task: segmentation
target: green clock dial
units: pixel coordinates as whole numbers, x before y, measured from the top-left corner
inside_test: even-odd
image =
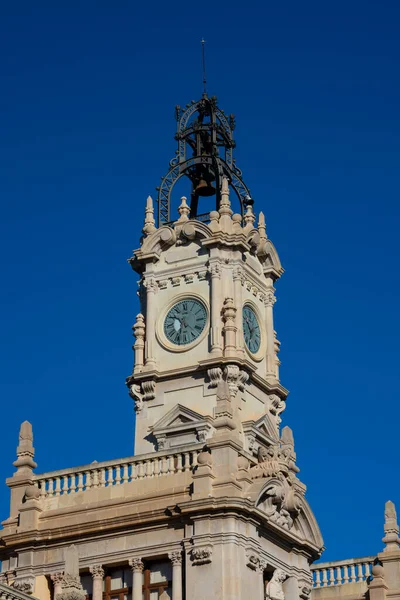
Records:
[[[244,339],[248,349],[252,354],[256,354],[259,351],[261,343],[261,334],[259,322],[254,310],[249,305],[245,305],[243,309],[243,327]]]
[[[205,306],[199,301],[190,298],[179,301],[168,311],[164,321],[164,333],[167,339],[173,344],[181,346],[189,344],[196,340],[200,336],[204,329],[207,321],[207,312]]]

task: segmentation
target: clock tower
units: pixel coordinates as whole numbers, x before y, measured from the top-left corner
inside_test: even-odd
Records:
[[[135,363],[133,372],[127,381],[136,409],[135,453],[149,452],[192,442],[204,442],[215,436],[215,420],[219,410],[218,391],[225,390],[227,397],[227,411],[239,443],[248,451],[256,455],[261,442],[254,424],[262,420],[265,439],[279,440],[280,415],[284,409],[287,392],[279,381],[279,345],[273,324],[274,284],[283,271],[277,252],[266,232],[265,218],[262,212],[255,217],[251,195],[233,158],[233,142],[234,116],[227,117],[217,105],[216,99],[205,96],[200,101],[188,105],[184,111],[177,107],[177,132],[178,150],[158,191],[156,224],[152,197],[147,198],[142,240],[130,263],[139,276],[140,313],[133,328],[135,337]],[[179,178],[186,178],[190,186],[190,198],[182,197],[175,215],[171,214],[173,186]],[[213,197],[215,201],[214,209],[200,215],[198,209]]]

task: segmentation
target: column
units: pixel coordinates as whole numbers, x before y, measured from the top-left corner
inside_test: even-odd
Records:
[[[221,283],[221,272],[219,263],[215,263],[210,266],[211,280],[211,354],[221,356],[222,354],[221,325],[222,325],[221,320],[222,296]]]
[[[90,567],[90,571],[92,575],[93,579],[93,585],[92,600],[102,600],[103,594],[103,585],[104,571],[101,565],[97,564]]]
[[[271,278],[267,278],[267,284],[268,290],[267,290],[264,302],[265,302],[265,316],[266,328],[267,350],[266,354],[267,368],[267,376],[276,378],[276,366],[275,343],[275,339],[273,319],[273,306],[276,300],[274,294],[273,282]]]
[[[53,583],[54,589],[54,591],[53,600],[56,600],[57,596],[62,593],[62,583],[64,576],[63,572],[58,572],[51,575],[51,579]]]
[[[182,600],[182,554],[180,550],[174,551],[168,554],[168,556],[172,563],[172,600]]]
[[[144,285],[147,291],[146,310],[146,331],[145,354],[145,366],[151,369],[155,367],[155,359],[153,354],[154,350],[155,330],[156,315],[155,296],[157,289],[157,283],[153,277],[149,277],[144,280]]]
[[[132,587],[132,600],[142,600],[143,575],[144,565],[141,558],[134,558],[129,560],[129,563],[132,569],[133,578]]]
[[[257,565],[256,570],[259,575],[259,590],[258,599],[261,600],[265,600],[265,595],[264,576],[264,572],[267,566],[267,564],[265,560],[261,559],[259,559]]]
[[[235,305],[237,309],[236,318],[237,334],[236,338],[237,348],[238,353],[245,355],[243,344],[242,323],[243,318],[242,313],[243,304],[242,299],[242,277],[243,275],[241,267],[236,267],[233,271],[234,293],[234,299]]]
[[[225,324],[224,329],[224,356],[229,357],[236,357],[237,352],[236,343],[236,335],[237,331],[236,322],[236,314],[237,310],[235,306],[232,298],[227,298],[224,302],[223,309],[223,319]]]

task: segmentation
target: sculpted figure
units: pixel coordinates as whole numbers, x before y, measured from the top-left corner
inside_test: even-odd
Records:
[[[287,577],[286,573],[281,569],[275,569],[275,570],[271,579],[267,584],[266,593],[266,598],[270,600],[285,600],[285,597],[283,589],[283,582]]]

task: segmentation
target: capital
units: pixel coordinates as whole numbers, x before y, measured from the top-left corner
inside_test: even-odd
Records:
[[[182,563],[182,555],[181,551],[177,550],[177,551],[170,552],[168,555],[168,557],[174,566],[180,566]]]
[[[92,575],[93,579],[103,579],[104,575],[104,570],[102,566],[103,565],[97,564],[90,566],[90,572]]]
[[[144,568],[144,564],[141,558],[133,558],[129,560],[129,565],[130,565],[133,572],[142,573],[143,573]]]

